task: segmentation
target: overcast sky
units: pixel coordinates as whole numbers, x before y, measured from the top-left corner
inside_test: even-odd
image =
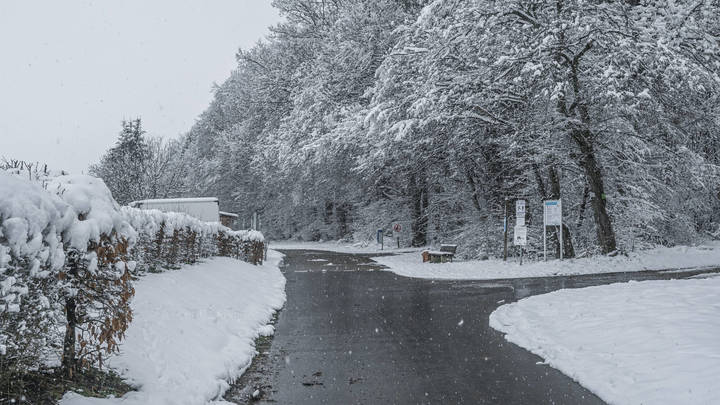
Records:
[[[0,156],[47,163],[52,169],[64,169],[79,173],[98,160],[115,141],[123,120],[140,116],[150,136],[176,137],[189,129],[197,117],[210,103],[212,82],[223,82],[235,66],[235,54],[238,48],[249,48],[268,33],[267,27],[281,20],[269,0],[124,0],[90,1],[68,0],[58,1],[0,0]]]

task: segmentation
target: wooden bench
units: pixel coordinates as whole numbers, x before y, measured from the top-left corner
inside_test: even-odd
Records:
[[[426,250],[422,252],[423,262],[438,263],[452,262],[457,249],[457,245],[451,244],[441,244],[439,251],[434,251]]]

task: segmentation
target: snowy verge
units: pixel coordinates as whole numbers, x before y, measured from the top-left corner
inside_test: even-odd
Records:
[[[394,241],[387,238],[382,250],[381,245],[373,241],[372,243],[352,242],[335,241],[317,242],[309,242],[285,240],[277,241],[270,241],[269,246],[274,249],[285,250],[315,250],[328,251],[342,253],[370,254],[375,253],[402,253],[420,251],[423,249],[415,248],[403,248],[397,249]]]
[[[568,289],[524,299],[515,303],[504,305],[490,315],[490,326],[506,334],[506,339],[544,358],[546,363],[571,377],[610,404],[714,404],[720,402],[720,387],[717,383],[720,372],[720,297],[720,278],[633,282],[578,289]]]
[[[707,245],[709,246],[658,248],[632,253],[627,256],[608,257],[604,256],[577,259],[530,262],[526,262],[522,266],[517,262],[506,262],[496,259],[491,260],[444,263],[423,263],[420,253],[412,253],[371,258],[375,261],[387,267],[391,271],[402,276],[435,279],[493,279],[539,277],[637,271],[713,267],[720,266],[720,245]]]
[[[240,376],[255,355],[254,339],[272,332],[267,325],[275,312],[281,308],[285,300],[285,279],[278,267],[282,255],[271,250],[265,265],[257,266],[231,258],[217,257],[178,270],[144,276],[135,283],[136,293],[132,303],[134,317],[118,355],[110,359],[110,367],[118,371],[132,384],[139,386],[139,391],[131,392],[120,398],[97,399],[84,397],[75,393],[67,393],[61,401],[61,405],[159,404],[192,405],[222,402],[221,397],[229,386],[228,382]]]

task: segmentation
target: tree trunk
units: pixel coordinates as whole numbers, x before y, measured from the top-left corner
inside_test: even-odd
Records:
[[[547,199],[547,193],[546,195],[545,185],[539,168],[537,164],[533,163],[532,166],[540,196],[543,201]]]
[[[582,127],[571,129],[569,133],[581,151],[581,159],[580,163],[585,172],[590,190],[593,194],[592,203],[598,240],[602,253],[606,254],[616,250],[616,241],[610,218],[607,209],[602,174],[593,150],[590,115],[588,107],[582,94],[578,69],[583,56],[593,48],[594,43],[591,39],[569,62],[570,78],[574,95],[574,102],[577,112],[577,117],[582,121]],[[571,118],[570,112],[566,106],[564,97],[559,97],[558,102],[558,108],[566,117]]]
[[[412,202],[412,221],[411,225],[412,235],[412,247],[419,247],[427,245],[427,234],[428,220],[426,211],[428,204],[428,200],[427,183],[424,177],[413,174],[410,178],[410,194]]]
[[[323,214],[323,220],[325,224],[331,224],[333,220],[334,211],[335,205],[333,201],[325,201],[325,205],[324,203],[325,208]]]
[[[66,327],[63,345],[63,352],[61,364],[62,371],[65,377],[70,380],[74,378],[77,367],[76,350],[76,328],[78,324],[77,303],[76,296],[72,296],[65,299]],[[70,279],[75,279],[78,275],[78,271],[80,264],[80,253],[72,249],[68,254],[67,259],[67,268]],[[85,219],[81,214],[78,218],[83,221]]]
[[[575,257],[574,247],[572,241],[572,234],[563,220],[562,230],[563,242],[563,257],[568,258]],[[553,199],[561,199],[561,191],[559,178],[556,170],[553,166],[549,166],[548,171],[550,181],[551,197]],[[560,258],[560,253],[559,232],[555,228],[553,232],[554,233],[555,239],[554,243],[556,251],[556,256]]]
[[[480,193],[478,189],[477,184],[472,176],[474,176],[470,169],[467,169],[465,175],[471,190],[471,194],[473,205],[479,215],[481,220],[486,219],[487,215],[480,202]]]
[[[616,250],[616,241],[614,232],[610,218],[607,209],[603,178],[592,147],[588,140],[590,134],[586,131],[574,131],[572,137],[578,145],[582,154],[582,161],[580,162],[586,174],[590,190],[593,194],[591,201],[594,213],[598,242],[603,254],[607,254]]]
[[[65,309],[67,322],[63,346],[62,367],[65,377],[71,380],[74,378],[76,366],[76,359],[75,355],[76,343],[76,327],[77,323],[76,310],[76,302],[74,297],[66,299]]]
[[[336,204],[336,209],[335,215],[338,227],[338,234],[336,235],[338,239],[342,239],[349,233],[348,220],[348,214],[352,206],[348,203],[341,203],[342,204]]]
[[[577,228],[580,229],[584,221],[585,213],[586,208],[589,195],[589,187],[587,183],[586,183],[584,187],[582,200],[581,203],[579,211],[579,215],[577,224]]]

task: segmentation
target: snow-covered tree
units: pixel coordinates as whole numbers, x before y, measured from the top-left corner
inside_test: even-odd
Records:
[[[90,168],[90,174],[103,179],[119,203],[126,204],[134,200],[142,199],[147,195],[144,177],[149,154],[148,144],[144,137],[145,132],[142,128],[141,118],[129,121],[123,121],[122,128],[116,143],[102,158],[100,162]]]
[[[398,221],[413,232],[408,243],[420,245],[454,239],[462,243],[467,256],[498,255],[502,245],[502,216],[515,197],[529,199],[531,233],[541,233],[541,200],[562,198],[565,209],[565,253],[609,253],[639,245],[686,243],[718,229],[720,206],[717,170],[719,159],[718,96],[720,9],[715,1],[686,2],[671,0],[597,2],[588,0],[536,1],[443,0],[429,1],[351,1],[274,0],[285,21],[272,28],[267,40],[237,54],[238,66],[229,79],[216,87],[213,103],[179,142],[172,166],[184,184],[171,187],[189,195],[218,195],[224,208],[247,218],[259,212],[264,229],[273,236],[318,239],[350,237],[367,239],[377,230]],[[551,232],[551,240],[559,252],[558,236]],[[159,178],[152,174],[143,187]]]

